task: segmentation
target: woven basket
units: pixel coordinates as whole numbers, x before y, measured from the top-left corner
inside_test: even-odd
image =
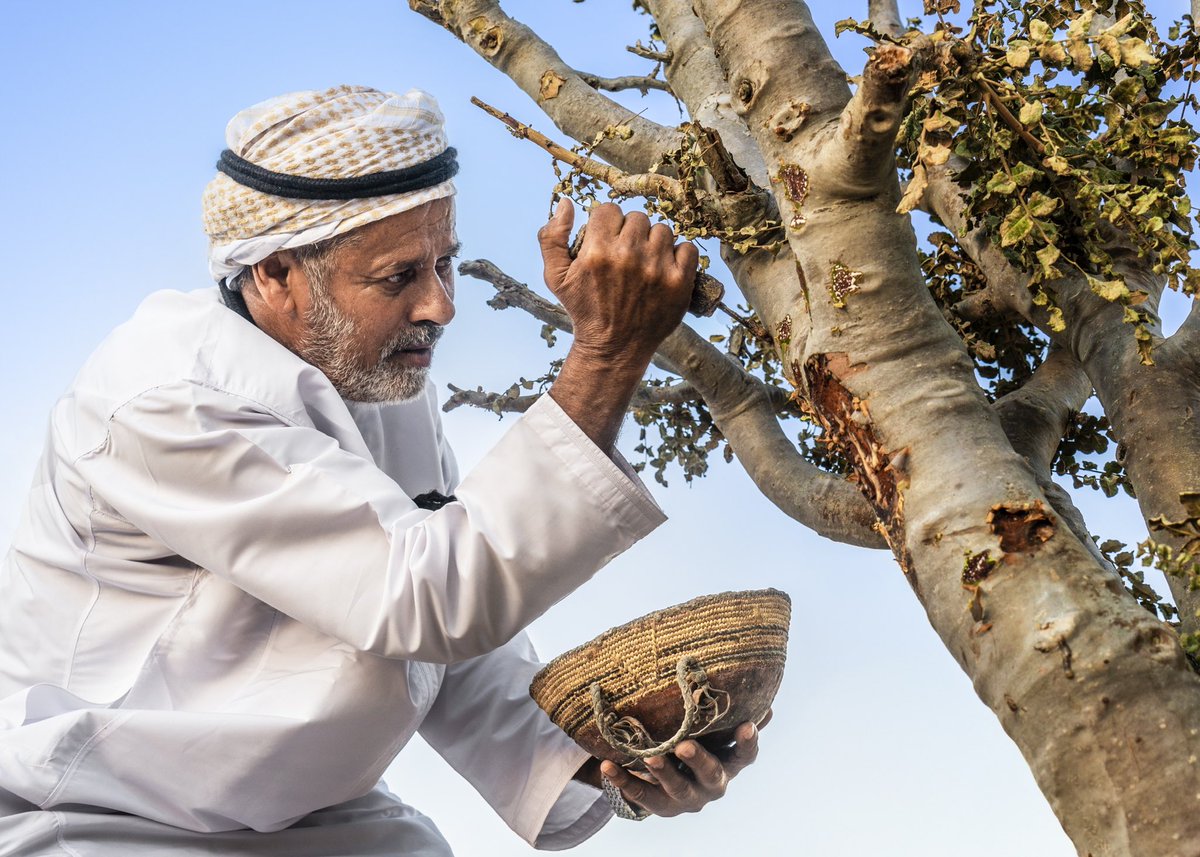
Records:
[[[791,601],[785,593],[769,589],[708,595],[648,615],[610,631],[548,663],[533,679],[529,693],[550,719],[592,755],[635,767],[643,758],[668,752],[684,737],[697,737],[712,750],[726,746],[739,723],[760,721],[770,707],[784,673]]]

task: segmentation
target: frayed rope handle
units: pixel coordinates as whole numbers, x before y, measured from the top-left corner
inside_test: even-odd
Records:
[[[619,717],[610,710],[598,682],[590,685],[593,713],[601,737],[615,749],[640,760],[669,753],[687,737],[705,732],[729,711],[729,698],[727,692],[711,688],[705,672],[692,655],[680,657],[676,669],[676,680],[682,696],[684,708],[683,721],[676,734],[657,745],[639,720],[631,716]],[[697,722],[704,718],[703,725],[697,728]]]

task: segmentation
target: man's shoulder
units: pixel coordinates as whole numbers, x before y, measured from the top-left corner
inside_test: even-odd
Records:
[[[198,387],[257,404],[287,422],[312,424],[311,409],[336,407],[337,394],[324,375],[245,319],[222,304],[216,287],[189,292],[166,290],[149,294],[128,320],[114,329],[85,363],[66,397],[104,421],[121,407],[154,389]]]

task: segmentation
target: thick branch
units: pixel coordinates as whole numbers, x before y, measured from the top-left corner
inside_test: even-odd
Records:
[[[593,88],[532,30],[504,13],[497,0],[408,0],[412,9],[449,30],[512,80],[542,108],[561,131],[577,141],[592,141],[605,127],[627,126],[632,132],[627,139],[612,137],[603,139],[594,147],[597,154],[618,166],[636,164],[638,171],[647,169],[665,152],[677,147],[678,132],[637,115]]]
[[[1193,296],[1188,315],[1182,325],[1167,341],[1166,347],[1180,351],[1180,359],[1190,361],[1194,371],[1200,372],[1200,340],[1200,296]]]
[[[1054,349],[1023,386],[996,401],[995,407],[1005,431],[1016,451],[1027,459],[1036,472],[1048,475],[1056,452],[1071,417],[1081,409],[1092,393],[1092,385],[1079,363],[1065,350]]]
[[[869,0],[868,13],[869,20],[879,32],[898,38],[905,31],[899,10],[897,0]]]
[[[682,325],[660,346],[660,353],[679,368],[681,374],[701,392],[716,425],[759,490],[784,513],[829,539],[865,547],[883,548],[886,544],[877,529],[874,514],[856,487],[846,479],[821,471],[802,457],[780,426],[769,387],[746,373],[735,362],[686,325]]]
[[[647,76],[622,76],[614,78],[603,77],[587,73],[580,72],[580,77],[591,86],[597,89],[608,91],[623,91],[633,89],[638,90],[643,96],[647,95],[649,90],[654,90],[670,92],[670,88],[666,81],[658,78]]]
[[[897,133],[906,111],[909,89],[919,69],[918,53],[909,47],[884,43],[873,50],[864,70],[860,85],[842,112],[838,133],[822,148],[816,169],[827,172],[834,184],[848,197],[870,196],[895,183],[894,153]]]

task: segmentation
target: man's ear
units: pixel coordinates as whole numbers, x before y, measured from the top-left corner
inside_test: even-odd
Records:
[[[297,315],[297,298],[302,286],[303,275],[293,255],[286,251],[279,251],[252,266],[254,285],[260,299],[277,315],[283,317],[293,317]]]

